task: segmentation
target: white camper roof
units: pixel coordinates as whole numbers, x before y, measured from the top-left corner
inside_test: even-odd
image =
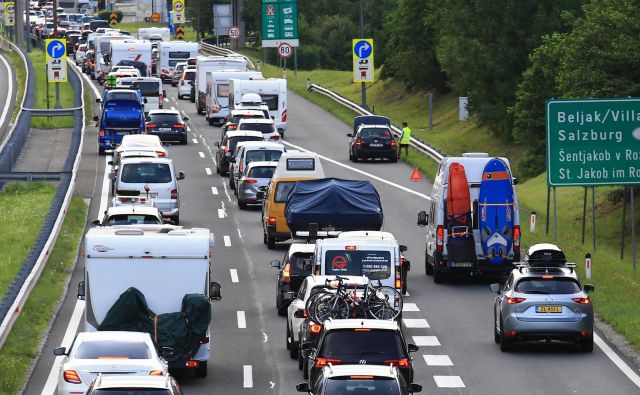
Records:
[[[288,151],[283,153],[279,160],[272,179],[293,178],[298,178],[302,177],[307,178],[315,178],[320,179],[325,177],[321,161],[317,153],[294,151]]]

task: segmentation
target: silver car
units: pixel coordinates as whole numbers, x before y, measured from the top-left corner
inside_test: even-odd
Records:
[[[501,351],[510,351],[515,341],[558,340],[578,343],[582,352],[591,352],[593,348],[593,307],[587,294],[594,291],[593,285],[581,285],[575,270],[575,264],[566,263],[565,256],[559,248],[552,244],[536,244],[529,249],[525,262],[512,271],[504,285],[492,284],[490,289],[497,294],[494,305],[494,341],[500,344]]]
[[[256,161],[249,163],[238,180],[237,188],[236,189],[238,205],[240,209],[245,209],[248,204],[262,204],[262,198],[257,198],[257,193],[260,192],[260,187],[267,187],[278,163],[274,161]]]

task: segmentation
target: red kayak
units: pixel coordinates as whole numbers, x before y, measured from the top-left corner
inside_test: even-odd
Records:
[[[464,168],[460,163],[455,162],[450,165],[448,179],[447,204],[447,209],[448,229],[458,226],[471,226],[471,212],[470,193],[466,174]]]

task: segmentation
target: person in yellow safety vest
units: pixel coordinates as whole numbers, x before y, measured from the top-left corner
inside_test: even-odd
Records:
[[[411,134],[411,130],[408,126],[407,122],[403,122],[402,125],[403,126],[402,133],[400,137],[399,146],[398,157],[402,156],[401,155],[402,150],[404,147],[405,152],[405,156],[408,156],[408,151],[410,143]]]

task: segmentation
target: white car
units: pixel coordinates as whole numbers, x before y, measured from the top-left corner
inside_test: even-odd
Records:
[[[123,373],[145,375],[168,375],[168,363],[157,354],[149,333],[110,331],[79,332],[69,350],[64,347],[54,349],[54,356],[65,356],[61,363],[60,368],[57,390],[58,395],[85,394],[90,385],[99,373]]]
[[[196,68],[190,68],[187,66],[184,70],[181,78],[178,84],[178,99],[190,98],[191,94],[191,87],[195,79]]]
[[[280,140],[281,136],[276,127],[273,119],[248,119],[240,119],[238,123],[237,130],[249,130],[258,131],[262,132],[264,140],[267,141],[276,142]]]
[[[125,151],[134,151],[139,152],[143,151],[154,152],[156,157],[168,157],[167,149],[164,147],[159,137],[155,135],[147,134],[133,134],[123,136],[121,143],[114,152],[114,158],[121,157]]]

